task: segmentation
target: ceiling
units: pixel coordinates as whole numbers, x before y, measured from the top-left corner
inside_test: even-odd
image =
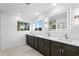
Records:
[[[18,13],[21,13],[23,15],[21,16],[29,20],[35,18],[33,17],[38,16],[34,14],[37,12],[41,13],[44,12],[49,9],[55,6],[52,6],[52,3],[30,3],[30,5],[28,5],[25,3],[0,3],[0,11],[7,14],[14,15],[18,15]],[[73,3],[75,4],[71,3],[56,3],[58,4],[54,7],[59,6],[65,6],[66,5],[72,7],[79,7],[79,3]],[[57,7],[56,9],[58,10]]]
[[[5,13],[9,13],[13,15],[18,15],[16,14],[21,13],[23,15],[21,16],[28,17],[32,18],[36,16],[35,13],[37,12],[41,13],[48,9],[52,7],[52,3],[32,3],[29,5],[28,5],[24,3],[0,3],[0,11],[4,12]]]

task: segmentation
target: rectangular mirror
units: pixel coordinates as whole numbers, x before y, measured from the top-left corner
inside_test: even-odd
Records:
[[[62,11],[56,14],[49,17],[48,24],[48,30],[68,30],[68,10],[63,10],[65,11]]]

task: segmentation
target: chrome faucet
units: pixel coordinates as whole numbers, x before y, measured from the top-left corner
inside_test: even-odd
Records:
[[[65,39],[69,39],[68,35],[66,34],[64,35]]]
[[[50,36],[50,33],[47,33],[47,36]]]

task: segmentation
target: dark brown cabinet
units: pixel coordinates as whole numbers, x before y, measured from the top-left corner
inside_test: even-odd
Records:
[[[27,35],[26,36],[26,44],[31,45],[29,46],[33,47],[33,36]]]
[[[29,35],[26,35],[26,42],[27,44],[35,49],[41,53],[46,56],[79,56],[79,47],[67,44],[55,41],[42,38]]]
[[[79,48],[77,48],[77,47],[66,44],[53,41],[51,41],[51,56],[79,56],[79,52],[78,54]]]
[[[79,56],[79,54],[76,53],[70,50],[65,49],[64,52],[63,56]]]
[[[31,44],[29,44],[32,48],[33,46],[33,36],[29,36],[29,43]]]
[[[28,35],[26,35],[26,44],[30,45],[30,39],[29,41],[30,36]]]
[[[44,39],[44,48],[43,46],[44,50],[43,48],[44,52],[44,55],[49,56],[50,56],[50,40]]]
[[[29,42],[28,39],[29,41],[29,36],[27,34],[26,37],[26,44],[30,45],[29,44]]]
[[[37,48],[39,48],[37,50],[43,54],[44,54],[44,40],[42,38],[38,38],[37,43],[38,41],[37,46],[38,44]]]
[[[61,56],[62,55],[61,52],[61,48],[56,46],[52,46],[54,47],[51,47],[51,56]]]
[[[37,40],[38,38],[37,37],[33,37],[33,46],[36,50],[37,48]]]
[[[66,44],[63,44],[63,49],[64,47],[63,54],[65,56],[79,56],[79,47],[74,46]]]
[[[61,56],[62,54],[62,49],[61,44],[54,41],[51,41],[51,56]]]
[[[38,38],[38,51],[42,53],[43,55],[48,56],[50,55],[50,40],[47,40],[42,38]]]

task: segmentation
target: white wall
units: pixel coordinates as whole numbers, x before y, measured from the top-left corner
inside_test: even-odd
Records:
[[[26,43],[25,39],[27,39],[25,37],[26,33],[29,33],[29,31],[17,31],[17,23],[18,19],[17,21],[18,16],[17,15],[13,15],[8,13],[2,13],[1,18],[1,47],[2,49],[7,48],[15,47]],[[28,22],[30,21],[23,19],[25,18],[19,17],[19,21],[23,21]]]
[[[62,10],[70,8],[71,10],[70,9],[70,14],[71,16],[69,20],[71,20],[71,26],[70,24],[71,28],[70,27],[69,31],[49,31],[49,32],[51,35],[52,36],[60,37],[64,37],[64,34],[67,33],[68,34],[70,39],[79,40],[79,25],[75,25],[73,19],[74,21],[74,15],[76,15],[76,11],[75,13],[77,7],[78,8],[79,8],[79,4],[74,4],[70,3],[72,4],[59,4],[55,6],[41,14],[40,15],[38,18],[41,16],[43,17],[50,16]],[[38,34],[36,33],[41,34],[42,34],[47,32],[47,30],[43,28],[43,31],[41,32],[39,31],[35,32],[34,30],[34,33]]]
[[[1,47],[1,11],[0,13],[0,49]]]
[[[31,3],[29,6],[24,3],[0,3],[0,11],[2,11],[1,18],[1,23],[0,21],[1,26],[0,24],[1,30],[1,40],[0,38],[1,42],[1,48],[4,49],[2,48],[7,48],[14,47],[20,45],[25,44],[25,34],[30,32],[26,31],[17,31],[17,30],[16,26],[17,28],[16,21],[17,23],[17,18],[16,17],[18,13],[21,13],[22,15],[22,17],[20,21],[31,22],[33,22],[29,19],[35,18],[33,17],[37,15],[34,13],[39,12],[40,13],[47,9],[51,7],[52,4],[50,3],[45,3],[47,4],[41,3],[37,4],[39,3]]]

